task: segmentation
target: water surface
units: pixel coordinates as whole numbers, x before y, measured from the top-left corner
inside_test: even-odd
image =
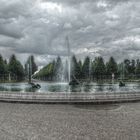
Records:
[[[126,83],[126,86],[124,87],[119,87],[119,84],[117,83],[113,84],[109,83],[101,83],[103,84],[97,83],[92,83],[80,85],[70,86],[69,87],[68,83],[56,83],[40,82],[41,88],[39,89],[32,88],[28,83],[1,83],[0,86],[0,91],[10,91],[27,92],[68,92],[66,93],[75,92],[88,92],[92,93],[103,92],[116,92],[131,91],[140,91],[140,83]]]

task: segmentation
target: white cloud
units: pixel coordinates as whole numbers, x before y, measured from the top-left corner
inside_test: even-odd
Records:
[[[55,3],[51,2],[43,2],[45,3],[40,3],[40,8],[44,10],[48,10],[46,11],[51,14],[56,13],[57,13],[61,14],[62,12],[62,5],[60,4]]]
[[[101,8],[100,7],[106,8],[108,5],[106,1],[100,1],[97,3],[97,7]]]
[[[114,44],[122,44],[126,45],[131,43],[135,43],[140,45],[140,36],[127,36],[129,37],[125,37],[121,39],[114,41]]]
[[[117,59],[123,59],[124,55],[123,53],[125,52],[125,56],[130,57],[139,57],[140,53],[138,52],[140,41],[140,31],[139,27],[140,19],[139,12],[140,14],[140,2],[137,0],[116,0],[118,1],[112,0],[47,0],[0,0],[0,49],[2,54],[6,57],[13,53],[17,54],[18,58],[24,62],[22,59],[26,59],[29,54],[35,54],[38,64],[41,65],[47,63],[58,55],[66,56],[67,48],[65,42],[65,38],[67,35],[69,36],[71,51],[81,58],[90,53],[86,50],[90,48],[90,51],[96,51],[97,55],[101,55],[106,58],[112,55]],[[42,59],[42,55],[49,56],[53,57],[46,57]],[[130,50],[133,50],[131,54],[130,55]],[[8,51],[5,50],[8,48]]]

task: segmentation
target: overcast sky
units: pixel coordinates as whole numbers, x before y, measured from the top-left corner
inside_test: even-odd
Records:
[[[69,38],[71,53],[76,55],[79,58],[83,58],[87,55],[89,55],[93,58],[96,56],[103,56],[107,60],[111,56],[113,56],[119,61],[125,58],[140,58],[140,0],[0,0],[0,52],[4,58],[8,58],[11,54],[15,53],[22,63],[24,63],[29,54],[35,54],[35,58],[38,65],[43,65],[47,64],[50,60],[54,58],[58,55],[67,56],[66,37],[67,35]]]

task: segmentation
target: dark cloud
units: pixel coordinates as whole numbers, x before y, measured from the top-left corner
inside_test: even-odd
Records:
[[[7,58],[12,53],[17,54],[18,58],[24,63],[29,54],[35,54],[38,64],[42,65],[46,63],[54,58],[58,55],[65,56],[67,55],[67,48],[65,40],[65,36],[69,36],[70,46],[72,54],[76,54],[78,58],[82,58],[87,55],[93,57],[102,55],[106,60],[112,55],[119,61],[125,57],[136,58],[140,55],[139,51],[140,39],[140,29],[139,25],[140,21],[140,1],[136,0],[9,0],[0,0],[0,50]],[[5,55],[7,47],[9,49]],[[45,57],[42,59],[43,55]]]
[[[14,38],[20,39],[23,35],[22,31],[20,29],[19,25],[15,26],[17,25],[11,24],[6,24],[8,25],[4,24],[2,25],[1,23],[0,26],[0,34],[3,35]]]

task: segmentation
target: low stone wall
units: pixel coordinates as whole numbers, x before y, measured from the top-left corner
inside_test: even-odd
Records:
[[[0,92],[0,101],[9,102],[16,102],[33,103],[97,103],[110,103],[121,102],[125,102],[140,101],[140,92],[123,92],[117,93],[113,92],[107,93],[76,93],[61,93],[57,92],[49,93],[40,93],[28,92],[24,93],[16,92]]]

